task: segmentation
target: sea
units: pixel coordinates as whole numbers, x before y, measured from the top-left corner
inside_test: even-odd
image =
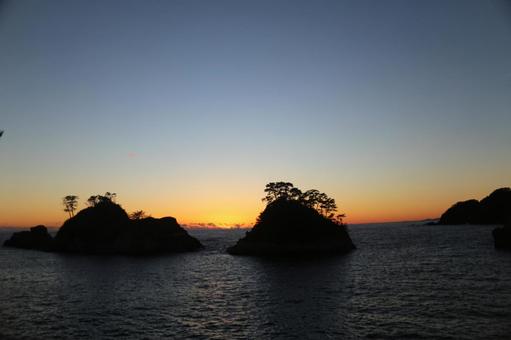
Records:
[[[494,249],[491,231],[495,226],[437,226],[393,223],[349,226],[349,232],[358,249],[345,256],[302,258],[267,258],[231,256],[224,250],[243,236],[246,230],[189,230],[206,248],[197,252],[149,257],[68,255],[0,247],[0,339],[321,339],[511,339],[511,253]],[[0,229],[0,243],[8,237],[14,229]]]

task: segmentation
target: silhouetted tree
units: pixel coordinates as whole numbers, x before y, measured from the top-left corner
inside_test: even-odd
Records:
[[[266,185],[265,190],[266,195],[262,200],[268,204],[270,204],[281,199],[297,201],[304,206],[314,209],[327,218],[341,225],[342,225],[342,218],[346,216],[342,214],[336,216],[337,206],[335,200],[324,193],[314,189],[308,190],[304,192],[297,188],[291,183],[286,182],[271,182]]]
[[[102,197],[105,199],[111,202],[115,203],[116,201],[117,194],[115,193],[106,192],[104,196]]]
[[[335,219],[333,221],[337,224],[341,226],[344,226],[343,220],[346,215],[344,214],[337,214],[335,217]]]
[[[74,211],[76,210],[78,202],[78,196],[72,195],[67,195],[62,199],[64,207],[64,211],[68,213],[70,218],[74,216]]]
[[[142,219],[146,217],[147,216],[145,212],[142,210],[138,210],[133,212],[129,215],[131,219],[136,220]]]
[[[292,183],[286,182],[272,182],[267,184],[265,189],[266,195],[262,200],[267,202],[269,204],[279,199],[297,199],[301,196],[301,191],[297,188],[294,187]]]
[[[317,206],[319,201],[319,197],[321,193],[317,190],[313,189],[312,190],[308,190],[301,195],[300,198],[300,202],[301,204],[311,208],[317,209],[318,207]]]
[[[106,192],[105,195],[93,195],[88,198],[86,204],[90,207],[94,207],[98,205],[98,204],[107,203],[115,203],[116,197],[117,197],[116,193],[114,193]]]
[[[0,136],[1,138],[4,132],[3,130],[0,130]]]

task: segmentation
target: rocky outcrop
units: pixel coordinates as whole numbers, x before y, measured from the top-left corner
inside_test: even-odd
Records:
[[[492,231],[492,234],[494,239],[494,243],[496,248],[511,250],[511,223],[508,223],[508,224],[502,227],[496,228]]]
[[[474,200],[476,199],[456,203],[445,212],[441,217],[438,224],[442,225],[457,224],[503,224],[511,218],[511,188],[500,188],[491,193],[491,194],[480,201]]]
[[[356,249],[344,225],[340,225],[323,216],[314,209],[303,205],[296,201],[284,200],[278,200],[270,204],[266,208],[260,215],[257,222],[251,231],[247,232],[246,236],[238,241],[237,244],[227,249],[228,253],[236,255],[300,255],[323,254],[341,254]]]
[[[122,231],[122,229],[130,223],[128,215],[121,206],[112,202],[106,201],[82,210],[75,216],[67,220],[59,230],[55,238],[56,250],[63,252],[96,253],[113,253],[113,244]]]
[[[202,246],[198,240],[190,236],[187,231],[180,227],[175,218],[171,217],[166,217],[158,219],[150,217],[131,221],[116,238],[113,247],[116,253],[130,254],[134,255],[159,253],[178,252],[183,252],[200,249]]]
[[[136,220],[131,220],[121,206],[110,201],[103,201],[93,207],[89,207],[81,211],[75,216],[67,220],[57,233],[54,240],[48,233],[44,226],[35,227],[28,231],[14,233],[10,240],[5,241],[5,245],[14,247],[72,253],[95,254],[116,254],[145,255],[165,253],[193,251],[202,248],[201,243],[186,232],[173,217],[155,218],[150,217]]]
[[[477,224],[481,219],[481,205],[478,200],[472,199],[473,200],[462,201],[456,203],[445,212],[442,214],[438,224],[445,225],[470,224]]]
[[[180,227],[175,218],[167,217],[158,219],[150,217],[136,220],[131,220],[123,209],[117,204],[110,202],[104,202],[95,206],[82,210],[75,216],[65,222],[58,232],[55,238],[55,243],[57,251],[99,254],[125,254],[140,255],[191,251],[199,249],[203,246],[198,240],[190,236],[187,231]]]
[[[52,251],[54,248],[54,241],[52,237],[48,232],[47,228],[41,224],[37,226],[33,227],[28,231],[22,231],[13,233],[10,239],[9,239],[4,242],[4,246],[9,247],[14,247],[19,248],[40,250],[47,251]]]

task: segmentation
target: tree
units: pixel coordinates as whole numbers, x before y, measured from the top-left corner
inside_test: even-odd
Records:
[[[308,190],[301,195],[300,198],[300,203],[308,207],[316,209],[316,205],[318,204],[319,195],[321,194],[318,190],[312,189],[313,190]]]
[[[113,203],[115,203],[117,195],[118,194],[114,193],[106,192],[104,196],[102,196],[102,198],[107,200]]]
[[[329,197],[325,194],[322,194],[321,199],[322,197],[322,199],[319,204],[321,214],[330,219],[334,219],[334,214],[337,210],[337,206],[334,199]]]
[[[139,220],[147,217],[146,213],[142,210],[137,210],[139,211],[135,211],[130,214],[130,218],[134,220]]]
[[[74,211],[76,210],[78,202],[78,198],[80,197],[73,195],[68,195],[63,198],[64,211],[68,213],[70,218],[74,216]]]
[[[86,204],[90,207],[94,207],[100,204],[116,203],[115,202],[117,196],[116,193],[114,193],[106,192],[105,195],[93,195],[88,198]]]
[[[265,189],[266,195],[262,200],[267,202],[269,204],[275,201],[280,199],[293,200],[297,199],[301,195],[301,191],[297,188],[294,187],[292,183],[286,182],[272,182],[267,184]]]
[[[343,214],[335,215],[337,208],[335,200],[327,195],[315,189],[308,190],[304,192],[297,188],[292,183],[286,182],[271,182],[266,185],[265,190],[266,196],[261,200],[270,204],[276,201],[282,199],[294,201],[297,201],[304,206],[314,209],[319,213],[325,217],[340,225],[343,225],[342,219],[346,216]]]
[[[337,214],[334,220],[334,222],[340,226],[344,226],[343,220],[346,215],[344,214]]]

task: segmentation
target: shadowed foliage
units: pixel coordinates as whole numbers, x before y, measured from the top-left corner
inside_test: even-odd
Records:
[[[78,202],[78,196],[72,195],[68,195],[63,198],[64,211],[68,213],[70,218],[74,216],[74,211],[76,210]]]

